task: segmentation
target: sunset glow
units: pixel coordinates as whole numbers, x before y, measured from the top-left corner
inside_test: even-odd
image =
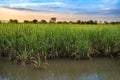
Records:
[[[89,19],[98,20],[105,20],[109,21],[116,20],[120,20],[119,18],[120,16],[120,0],[55,0],[57,1],[53,0],[20,0],[19,1],[13,0],[3,0],[1,1],[0,2],[0,20],[18,19],[18,20],[22,21],[28,19],[28,20],[37,19],[39,20],[44,19],[48,20],[52,17],[56,17],[58,21],[59,20],[66,20],[64,21],[73,20],[91,20]]]

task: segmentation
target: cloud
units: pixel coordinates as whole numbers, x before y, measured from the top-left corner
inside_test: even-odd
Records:
[[[47,12],[45,11],[59,12],[73,14],[81,14],[85,15],[83,14],[90,15],[112,15],[110,14],[117,15],[115,14],[120,15],[120,12],[116,10],[119,10],[120,10],[120,9],[119,9],[120,5],[116,5],[120,2],[119,0],[56,0],[58,1],[54,0],[48,0],[50,1],[44,0],[34,0],[34,1],[32,0],[4,0],[2,1],[7,3],[7,4],[3,3],[5,4],[0,4],[2,6],[13,9],[24,10],[40,11],[44,11]],[[8,3],[6,2],[8,1]]]
[[[118,2],[120,0],[101,0],[102,3],[110,3],[114,4]]]
[[[28,2],[26,3],[16,3],[6,4],[8,5],[1,4],[1,6],[14,9],[19,9],[23,10],[21,9],[26,10],[30,10],[39,11],[43,10],[46,11],[44,10],[49,11],[55,11],[55,8],[60,8],[66,5],[62,2],[48,2],[50,3],[46,2],[42,3],[36,3]],[[22,2],[23,0],[20,1]]]
[[[6,5],[11,8],[34,8],[35,6],[35,8],[43,6],[49,7],[54,6],[63,6],[63,3],[59,2],[54,2],[50,3],[18,3]]]
[[[50,5],[62,6],[64,4],[61,2],[53,2],[49,3],[22,3],[18,4],[20,3],[13,4],[9,4],[10,7],[24,7],[31,6],[29,7],[40,6],[52,6]]]
[[[9,3],[7,4],[12,3],[18,3],[29,2],[31,0],[2,0],[3,3]]]

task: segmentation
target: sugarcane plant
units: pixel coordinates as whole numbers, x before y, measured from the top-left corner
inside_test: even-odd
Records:
[[[17,53],[16,60],[16,61],[20,61],[21,62],[21,66],[25,67],[26,62],[28,58],[33,52],[33,50],[27,51],[26,47],[23,51],[20,52],[22,53]]]

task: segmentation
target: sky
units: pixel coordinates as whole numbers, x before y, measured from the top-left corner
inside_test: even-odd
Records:
[[[4,16],[6,17],[5,19],[7,19],[7,15],[9,19],[10,18],[18,18],[17,16],[25,17],[27,13],[28,18],[27,16],[26,20],[27,19],[29,18],[28,13],[30,13],[30,18],[32,15],[32,18],[30,19],[44,16],[46,16],[42,18],[48,17],[49,18],[55,16],[53,17],[58,17],[58,19],[62,20],[63,17],[63,20],[74,20],[81,19],[85,20],[89,19],[98,20],[111,20],[109,21],[116,20],[120,20],[120,0],[0,0],[0,7],[2,11],[0,13],[0,19],[4,19]],[[8,10],[10,12],[8,15]],[[15,16],[17,17],[14,17]]]

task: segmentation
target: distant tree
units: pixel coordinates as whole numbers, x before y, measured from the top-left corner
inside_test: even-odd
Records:
[[[39,20],[36,19],[32,20],[32,23],[38,23],[38,21]]]
[[[100,24],[102,24],[102,21],[100,21]]]
[[[77,24],[81,24],[81,20],[79,20],[75,23]]]
[[[0,23],[2,23],[1,20]]]
[[[62,21],[58,21],[57,24],[62,24],[63,22]]]
[[[11,19],[10,18],[9,23],[18,23],[18,20],[16,19]]]
[[[41,20],[40,23],[45,24],[48,22],[45,20]]]
[[[30,23],[30,21],[28,20],[24,20],[24,23]]]
[[[97,24],[97,21],[95,20],[96,21],[90,20],[88,21],[82,22],[85,24]]]
[[[11,19],[10,18],[9,23],[12,23],[14,21]]]
[[[69,24],[69,22],[65,21],[61,22],[64,24]]]
[[[94,21],[93,20],[89,20],[88,22],[87,20],[87,24],[94,24]]]
[[[116,24],[120,24],[120,21],[116,21]]]
[[[49,23],[56,23],[56,17],[54,17],[50,19]]]
[[[104,24],[108,24],[108,22],[106,21],[104,21]]]
[[[115,24],[117,23],[113,21],[111,22],[109,23],[111,24]]]
[[[94,24],[97,24],[99,22],[96,20],[95,19]]]
[[[81,24],[84,24],[84,21],[81,21]]]
[[[74,24],[76,22],[70,21],[69,20],[69,24]]]
[[[18,20],[16,19],[15,18],[14,23],[18,23]]]
[[[116,20],[116,24],[119,24],[118,20],[117,22]]]

